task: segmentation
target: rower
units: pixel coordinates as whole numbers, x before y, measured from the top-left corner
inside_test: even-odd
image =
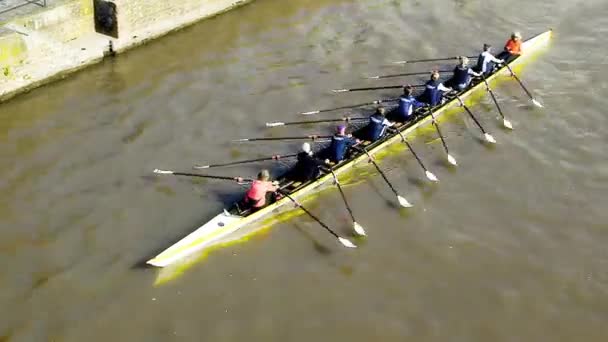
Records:
[[[413,87],[411,85],[403,86],[403,93],[398,100],[398,106],[392,114],[391,118],[398,122],[404,123],[412,119],[412,115],[415,110],[425,105],[419,101],[412,95],[413,91]]]
[[[502,59],[508,63],[512,61],[522,53],[522,41],[521,43],[522,35],[518,32],[513,32],[510,39],[506,43],[504,47],[504,51],[499,54],[496,58]]]
[[[381,138],[385,133],[387,128],[393,126],[394,123],[385,118],[386,112],[384,107],[378,107],[375,113],[369,117],[369,122],[366,128],[366,140],[373,142]]]
[[[302,152],[297,154],[297,162],[293,169],[291,178],[296,181],[304,183],[314,179],[318,177],[320,173],[320,167],[324,165],[324,161],[319,159],[314,156],[312,151],[311,146],[307,141],[302,146]]]
[[[257,180],[254,180],[250,188],[247,192],[244,199],[242,201],[242,209],[249,208],[253,211],[257,211],[268,205],[266,204],[272,200],[272,196],[278,189],[278,181],[270,181],[270,174],[268,170],[262,169],[258,175]]]
[[[326,163],[332,162],[337,163],[341,161],[345,158],[348,151],[350,147],[360,142],[360,140],[352,137],[352,135],[346,135],[346,125],[338,125],[336,133],[331,139],[331,143],[328,149],[328,160],[327,158]]]
[[[475,71],[479,72],[487,76],[493,72],[496,64],[501,64],[505,62],[503,59],[496,58],[491,52],[492,46],[488,44],[483,44],[483,51],[478,57],[477,64],[475,68],[474,67]]]
[[[443,92],[447,92],[452,91],[452,89],[443,85],[439,80],[439,72],[435,70],[431,74],[430,80],[425,83],[425,89],[423,93],[416,99],[419,101],[425,103],[431,106],[435,106],[441,103],[443,94]]]
[[[480,76],[481,74],[472,70],[468,65],[469,60],[468,57],[462,56],[459,58],[460,64],[454,68],[453,75],[452,77],[446,84],[455,89],[461,91],[468,87],[471,81],[471,75]]]

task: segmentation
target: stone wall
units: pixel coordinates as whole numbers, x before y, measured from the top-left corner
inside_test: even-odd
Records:
[[[44,84],[99,61],[108,55],[110,43],[114,52],[119,53],[150,40],[156,38],[205,18],[218,14],[251,1],[247,0],[113,0],[118,14],[118,38],[109,37],[95,32],[93,0],[56,0],[51,6],[44,8],[33,6],[31,12],[2,22],[0,17],[0,101]]]

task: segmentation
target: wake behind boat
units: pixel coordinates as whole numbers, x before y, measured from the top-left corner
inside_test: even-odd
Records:
[[[456,165],[456,160],[449,152],[437,123],[436,119],[449,112],[450,108],[463,106],[466,113],[472,117],[488,142],[495,142],[493,137],[484,129],[466,105],[466,99],[471,99],[473,94],[481,90],[489,91],[507,128],[512,128],[511,123],[506,119],[495,98],[490,83],[500,75],[514,76],[533,102],[540,104],[517,77],[512,68],[521,64],[549,43],[552,33],[550,29],[527,40],[521,44],[521,48],[525,53],[520,56],[508,56],[507,63],[488,74],[474,79],[466,88],[446,96],[445,102],[432,107],[423,107],[414,112],[412,120],[402,124],[397,123],[378,140],[373,142],[363,140],[347,158],[329,166],[318,177],[306,182],[295,181],[289,171],[277,178],[277,185],[283,195],[264,207],[256,211],[236,203],[221,212],[197,229],[147,262],[147,264],[159,267],[166,267],[179,261],[190,255],[241,237],[254,234],[256,225],[267,219],[271,219],[284,212],[294,209],[294,203],[323,226],[346,246],[350,246],[306,209],[301,203],[324,187],[331,186],[336,182],[354,222],[355,229],[357,224],[338,182],[339,175],[345,175],[354,165],[371,160],[373,164],[394,192],[402,206],[410,205],[392,185],[375,161],[372,156],[390,145],[400,141],[408,145],[430,180],[437,181],[436,177],[428,171],[406,140],[407,136],[417,128],[430,124],[435,125],[444,147],[448,160],[452,165]],[[363,127],[353,131],[353,136],[363,138],[366,134]],[[308,115],[322,112],[326,110],[304,112]],[[318,155],[324,155],[327,149],[318,151]],[[164,173],[181,174],[166,170]],[[234,177],[224,177],[230,179]]]

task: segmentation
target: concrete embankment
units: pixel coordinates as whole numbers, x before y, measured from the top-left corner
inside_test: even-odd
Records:
[[[70,73],[89,65],[99,62],[106,56],[118,53],[191,24],[205,18],[210,17],[251,1],[252,0],[183,0],[177,1],[155,0],[116,0],[112,1],[92,0],[59,0],[47,2],[46,7],[32,5],[9,18],[6,13],[0,14],[0,102],[18,94],[65,76]]]

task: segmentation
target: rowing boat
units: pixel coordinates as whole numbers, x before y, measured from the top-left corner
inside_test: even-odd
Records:
[[[276,216],[288,210],[295,210],[289,198],[282,198],[254,213],[241,212],[238,208],[234,206],[220,213],[191,233],[153,258],[147,261],[147,264],[159,267],[166,267],[186,258],[186,257],[234,239],[237,235],[241,239],[244,234],[238,234],[239,231],[247,230],[249,235],[255,233],[256,229],[244,229],[247,227],[251,228],[265,219]],[[312,194],[320,190],[322,186],[333,179],[331,173],[326,173],[311,181],[303,184],[295,183],[290,183],[285,189],[291,197],[302,201]],[[549,30],[524,41],[522,45],[524,54],[510,62],[509,66],[513,68],[521,64],[548,44],[553,31]],[[364,152],[356,154],[332,167],[333,171],[337,175],[343,174],[359,163],[367,161],[368,157]],[[368,145],[364,148],[371,154],[377,153],[392,144],[401,140],[400,134],[395,132],[387,135],[382,139]],[[398,128],[401,134],[406,136],[417,128],[430,124],[432,119],[430,113],[425,113],[414,120]],[[449,109],[460,105],[459,101],[454,97],[434,109],[433,113],[436,119],[448,113]],[[484,82],[476,81],[467,89],[458,94],[461,100],[471,99],[473,93],[481,89],[485,89]],[[503,66],[485,79],[489,82],[496,79],[500,75],[511,74],[507,67]],[[277,177],[282,185],[288,181],[285,177]]]

